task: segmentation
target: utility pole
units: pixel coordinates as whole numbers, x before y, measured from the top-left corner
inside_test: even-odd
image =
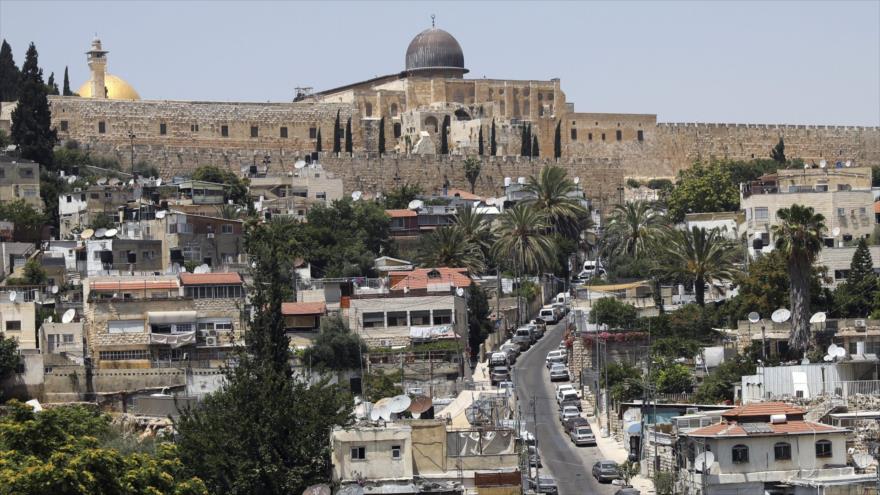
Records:
[[[131,174],[132,178],[134,178],[134,150],[133,143],[136,136],[133,132],[133,130],[129,129],[128,136],[130,140],[130,144]]]
[[[606,417],[606,430],[610,437],[610,419],[609,396],[608,381],[607,358],[607,339],[603,346],[603,360],[605,372],[604,371],[605,387],[605,392],[604,397]]]
[[[535,451],[537,460],[538,454],[538,430],[536,414],[536,406],[537,396],[533,396],[532,401],[532,410],[534,429]],[[535,489],[536,493],[540,493],[539,480],[539,463],[535,461]]]

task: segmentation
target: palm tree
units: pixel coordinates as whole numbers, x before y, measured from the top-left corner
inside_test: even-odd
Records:
[[[489,228],[489,224],[485,216],[477,211],[473,206],[468,204],[458,210],[455,217],[454,225],[461,230],[467,239],[477,245],[484,254],[488,254],[491,243],[492,234]]]
[[[492,248],[492,253],[499,259],[507,259],[523,273],[537,273],[543,268],[552,265],[555,247],[551,238],[545,233],[549,226],[544,215],[536,209],[526,205],[520,204],[506,210],[499,218],[496,230],[496,241]]]
[[[705,303],[705,283],[714,280],[731,280],[736,272],[735,264],[737,252],[734,244],[722,236],[721,231],[717,229],[708,230],[700,227],[694,227],[690,230],[669,230],[662,243],[658,243],[660,259],[662,259],[664,271],[671,276],[681,276],[693,282],[697,303],[702,307]]]
[[[805,352],[809,346],[810,334],[809,320],[810,316],[810,279],[813,263],[822,247],[823,234],[826,229],[824,216],[815,212],[812,207],[794,204],[789,208],[784,208],[777,211],[777,217],[781,223],[772,226],[772,232],[775,239],[775,247],[782,252],[787,260],[790,279],[790,293],[792,320],[792,328],[789,344],[792,349],[799,349]]]
[[[664,223],[664,218],[651,202],[642,200],[628,203],[615,205],[609,222],[606,228],[606,235],[610,242],[607,247],[613,254],[624,255],[636,258],[643,258],[649,254],[652,243],[662,231]]]
[[[547,166],[542,169],[539,175],[530,177],[523,190],[534,196],[524,202],[546,216],[549,228],[561,233],[570,238],[575,239],[580,235],[582,219],[588,216],[588,212],[578,199],[570,194],[577,190],[574,182],[567,178],[565,170],[557,166]]]
[[[450,267],[465,268],[473,274],[480,273],[486,269],[485,260],[478,244],[470,240],[463,229],[453,226],[439,228],[424,238],[419,247],[417,258],[420,264],[429,267]]]

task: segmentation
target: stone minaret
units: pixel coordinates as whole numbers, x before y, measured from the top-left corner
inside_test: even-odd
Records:
[[[91,71],[91,77],[90,81],[92,98],[106,98],[105,78],[107,59],[106,57],[107,51],[102,50],[101,40],[96,35],[91,44],[91,50],[86,52],[89,66]]]

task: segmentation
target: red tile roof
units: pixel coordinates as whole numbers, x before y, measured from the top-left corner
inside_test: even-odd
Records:
[[[407,271],[394,272],[393,275],[396,281],[392,287],[392,290],[403,290],[405,286],[410,289],[425,289],[431,284],[450,284],[455,287],[469,287],[473,282],[467,274],[467,270],[463,268],[450,268],[442,267],[440,268],[426,268]],[[435,278],[429,278],[427,274],[433,270],[439,271],[439,277]]]
[[[802,409],[782,402],[766,402],[762,403],[754,403],[741,406],[727,411],[722,414],[722,417],[729,420],[743,420],[743,418],[759,416],[768,416],[776,414],[785,414],[788,416],[801,416],[806,412]]]
[[[287,316],[316,315],[322,315],[326,313],[326,306],[324,302],[288,302],[286,303],[282,303],[282,315]]]
[[[694,430],[682,434],[686,436],[701,437],[734,437],[767,436],[781,435],[838,432],[846,431],[846,429],[809,421],[796,420],[778,424],[764,423],[757,423],[770,431],[755,433],[748,433],[740,423],[719,423]]]
[[[241,284],[242,280],[239,274],[234,272],[219,272],[217,273],[205,273],[201,274],[191,273],[181,273],[180,278],[183,285],[215,285],[222,284],[229,285],[236,284]]]
[[[119,280],[92,281],[90,287],[92,291],[103,291],[161,289],[178,289],[178,285],[177,280],[173,279],[149,280]]]
[[[386,215],[392,218],[415,217],[419,214],[415,211],[407,209],[390,209],[385,211]]]

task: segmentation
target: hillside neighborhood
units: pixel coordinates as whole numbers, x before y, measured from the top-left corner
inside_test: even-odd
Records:
[[[335,122],[293,129],[309,135],[300,150],[210,152],[212,159],[189,161],[179,122],[171,122],[171,137],[106,136],[105,120],[116,127],[139,96],[127,83],[105,72],[106,52],[96,36],[87,55],[93,78],[77,93],[46,80],[33,43],[19,69],[5,40],[0,55],[0,445],[0,494],[364,494],[877,495],[880,479],[880,144],[872,127],[858,146],[827,155],[801,136],[793,148],[783,127],[764,129],[771,143],[749,157],[700,153],[671,175],[584,160],[576,139],[606,142],[606,132],[587,131],[571,103],[569,119],[553,104],[560,80],[508,87],[535,105],[521,108],[512,95],[482,107],[479,88],[459,97],[465,65],[448,54],[456,40],[433,26],[413,39],[405,72],[313,94],[299,94],[291,108],[335,104]],[[424,98],[423,80],[431,79],[431,105],[398,105],[396,97]],[[108,103],[106,116],[62,114],[61,110]],[[401,172],[410,159],[423,160],[424,170]],[[222,140],[230,130],[201,122]],[[250,123],[249,137],[236,139],[261,139],[258,123]],[[346,104],[365,114],[352,125]],[[165,120],[149,131],[169,135]],[[633,126],[632,142],[646,137]]]

